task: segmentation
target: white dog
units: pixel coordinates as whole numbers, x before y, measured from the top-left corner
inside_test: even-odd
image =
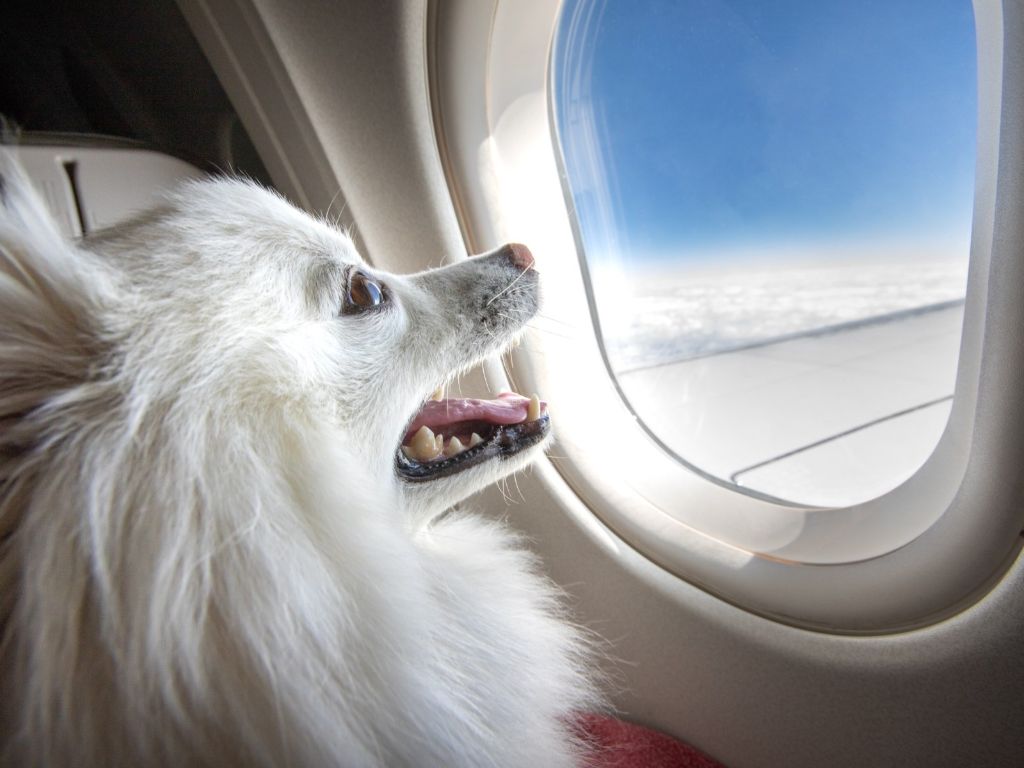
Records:
[[[535,312],[539,293],[528,250],[519,245],[423,274],[397,277],[364,267],[347,236],[255,185],[232,179],[192,183],[134,221],[76,243],[66,242],[20,172],[6,158],[0,170],[0,760],[11,766],[567,766],[585,760],[572,726],[573,713],[598,706],[585,637],[563,619],[556,590],[537,573],[536,561],[503,526],[460,513],[439,514],[466,496],[526,465],[544,445],[550,427],[544,403],[509,394],[492,401],[426,399],[452,376],[506,346]]]

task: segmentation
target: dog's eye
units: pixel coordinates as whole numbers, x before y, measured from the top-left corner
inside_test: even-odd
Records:
[[[354,270],[349,279],[347,302],[349,311],[360,311],[376,307],[383,303],[385,299],[384,291],[382,285],[373,278],[359,270]]]

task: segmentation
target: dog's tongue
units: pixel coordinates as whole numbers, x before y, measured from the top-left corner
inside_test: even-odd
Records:
[[[423,425],[436,432],[442,427],[460,422],[475,421],[485,421],[493,424],[504,425],[520,423],[527,418],[530,399],[514,392],[504,392],[494,400],[461,399],[428,400],[424,405],[408,429],[407,435],[415,434]],[[540,401],[542,413],[547,407],[546,401]]]

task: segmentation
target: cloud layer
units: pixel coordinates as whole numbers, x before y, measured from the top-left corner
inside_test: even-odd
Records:
[[[619,372],[689,359],[835,326],[877,318],[964,298],[966,279],[966,259],[929,261],[918,258],[893,259],[885,262],[844,261],[770,266],[744,266],[735,264],[688,270],[668,268],[633,272],[595,272],[593,280],[604,340],[613,369]]]

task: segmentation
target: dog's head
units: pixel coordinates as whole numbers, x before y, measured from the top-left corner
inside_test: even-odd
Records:
[[[545,404],[506,392],[495,400],[435,399],[430,395],[459,373],[512,342],[538,305],[538,280],[529,251],[517,244],[443,268],[408,276],[383,273],[364,265],[347,234],[292,207],[279,196],[248,182],[223,179],[189,184],[167,199],[164,205],[116,228],[91,236],[73,253],[85,260],[76,273],[110,287],[102,296],[88,299],[98,322],[103,359],[91,362],[91,375],[106,369],[134,402],[165,403],[168,411],[258,430],[262,422],[270,432],[283,420],[329,422],[375,489],[383,480],[421,508],[442,509],[526,464],[549,434]]]

